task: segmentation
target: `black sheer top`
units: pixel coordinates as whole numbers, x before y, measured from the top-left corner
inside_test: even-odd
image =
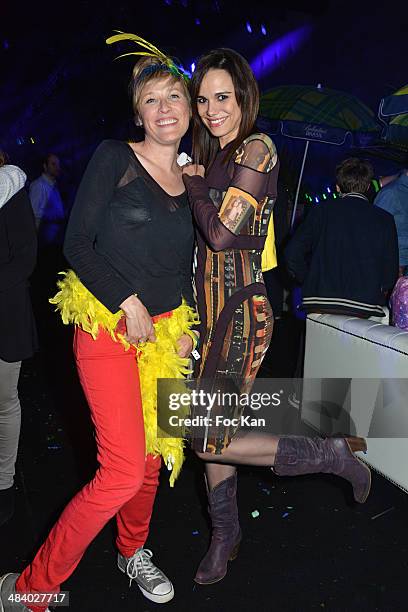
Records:
[[[183,296],[190,305],[194,305],[191,281],[191,263],[194,237],[190,210],[186,193],[176,196],[169,196],[144,168],[128,144],[113,140],[106,140],[99,145],[89,163],[81,182],[68,224],[64,246],[64,254],[86,288],[112,312],[116,312],[123,300],[136,292],[151,316],[172,310],[180,305]]]

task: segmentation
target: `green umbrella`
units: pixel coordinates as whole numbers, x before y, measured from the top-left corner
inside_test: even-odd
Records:
[[[359,139],[361,134],[378,136],[379,127],[374,112],[357,98],[347,93],[319,86],[281,86],[274,88],[262,95],[260,105],[260,117],[281,123],[281,132],[291,137],[326,142],[339,145],[345,143],[348,137],[354,141]],[[321,137],[317,133],[315,137],[307,132],[308,126],[310,132],[310,124],[318,128],[317,132],[321,132]]]
[[[382,134],[382,138],[387,142],[401,149],[408,149],[408,84],[393,94],[382,99],[379,108],[379,116],[385,125]]]
[[[396,116],[392,118],[392,119],[386,128],[384,136],[386,141],[397,146],[399,148],[404,149],[408,149],[408,113],[404,113]]]
[[[281,134],[290,138],[303,139],[306,143],[298,183],[291,223],[293,225],[295,217],[299,192],[309,145],[312,141],[340,146],[346,144],[350,146],[363,147],[368,146],[379,139],[380,127],[373,112],[357,98],[347,93],[319,86],[282,86],[274,88],[261,96],[259,126],[273,134]]]
[[[390,117],[406,113],[408,113],[408,85],[406,85],[390,95],[384,98],[381,101],[379,109],[379,117]]]

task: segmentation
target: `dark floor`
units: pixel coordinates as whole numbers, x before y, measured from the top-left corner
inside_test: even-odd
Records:
[[[278,479],[267,469],[239,469],[239,502],[244,539],[238,559],[231,563],[228,575],[222,582],[212,586],[200,587],[193,582],[194,571],[207,546],[209,534],[205,508],[202,465],[190,455],[174,489],[169,489],[167,474],[163,473],[147,546],[153,550],[156,562],[173,580],[176,596],[165,608],[182,612],[307,611],[311,610],[391,612],[408,610],[405,592],[408,569],[407,495],[374,473],[372,492],[366,504],[360,506],[352,502],[350,486],[331,475]],[[0,528],[0,572],[21,570],[30,559],[66,502],[92,475],[95,464],[93,439],[85,403],[77,381],[70,351],[70,329],[63,326],[40,299],[36,306],[40,321],[41,352],[23,366],[20,388],[23,411],[22,435],[18,462],[16,512],[10,522]],[[71,593],[70,609],[76,612],[129,611],[152,611],[161,607],[146,600],[135,585],[129,591],[127,578],[115,568],[114,524],[109,524],[92,543],[76,571],[63,587]],[[276,326],[274,343],[266,361],[263,375],[284,376],[296,360],[296,336],[293,325],[284,320]],[[260,517],[252,518],[253,510],[258,510]]]

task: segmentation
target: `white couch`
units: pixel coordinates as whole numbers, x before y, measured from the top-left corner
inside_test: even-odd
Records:
[[[368,453],[362,456],[371,466],[408,493],[408,333],[391,326],[357,318],[335,315],[312,314],[307,316],[303,391],[302,395],[301,416],[306,423],[325,433],[343,431],[349,416],[354,424],[357,435],[367,436]]]

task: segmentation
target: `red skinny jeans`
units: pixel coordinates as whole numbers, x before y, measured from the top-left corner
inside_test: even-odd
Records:
[[[23,571],[16,584],[16,590],[21,593],[34,592],[47,593],[60,591],[60,586],[73,572],[89,544],[112,517],[116,515],[118,532],[116,543],[120,553],[128,557],[133,555],[136,549],[144,545],[147,535],[158,483],[161,458],[145,454],[144,426],[137,361],[134,349],[125,350],[120,342],[114,342],[106,332],[100,331],[96,340],[77,326],[74,338],[74,352],[80,379],[90,410],[95,429],[99,467],[94,478],[68,504],[30,565]],[[31,606],[32,612],[40,612],[46,608]]]

